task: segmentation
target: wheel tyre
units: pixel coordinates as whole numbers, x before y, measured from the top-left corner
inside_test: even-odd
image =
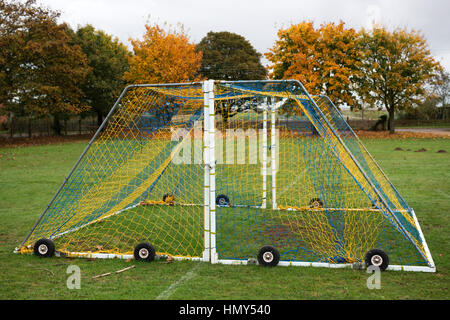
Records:
[[[216,204],[222,206],[228,206],[230,204],[230,200],[229,199],[226,195],[222,194],[216,197]]]
[[[315,198],[311,199],[311,200],[309,204],[311,208],[321,208],[323,207],[323,203],[321,199],[319,198]]]
[[[134,250],[134,256],[135,260],[140,261],[150,262],[154,260],[155,256],[155,251],[154,247],[150,244],[146,242],[137,245]]]
[[[372,265],[377,266],[382,271],[386,270],[389,264],[389,258],[387,254],[383,251],[379,249],[371,249],[366,253],[365,258],[365,263],[367,267],[371,266]]]
[[[263,246],[259,251],[257,257],[258,263],[263,266],[267,266],[272,267],[276,266],[279,262],[280,258],[280,255],[277,249],[272,246],[267,245],[269,246]]]
[[[43,238],[39,240],[34,244],[34,253],[36,256],[43,257],[50,257],[54,255],[55,251],[55,246],[53,242],[53,241]]]

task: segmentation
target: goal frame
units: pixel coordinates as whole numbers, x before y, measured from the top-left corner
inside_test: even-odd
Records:
[[[193,82],[189,84],[202,85],[204,107],[203,112],[204,119],[203,138],[204,147],[202,152],[204,172],[203,182],[204,190],[203,198],[204,204],[203,216],[204,230],[204,245],[202,257],[174,257],[174,260],[189,260],[223,264],[244,265],[253,263],[250,259],[246,260],[230,259],[221,259],[217,251],[216,231],[216,182],[215,135],[216,131],[215,124],[215,84],[219,83],[223,84],[234,83],[234,81],[206,80],[202,82]],[[270,143],[268,139],[268,128],[271,127],[271,133],[275,132],[276,110],[274,104],[269,104],[266,97],[263,113],[263,122],[262,183],[261,208],[267,208],[267,193],[272,192],[272,210],[280,210],[277,206],[276,200],[277,194],[275,152],[272,152],[269,160],[266,149],[276,150],[275,134],[271,134]],[[172,83],[170,84],[135,84],[126,86],[105,118],[103,122],[93,136],[68,174],[19,247],[15,249],[16,254],[27,241],[70,178],[119,105],[121,100],[131,88],[142,87],[170,87],[190,85],[187,83]],[[422,240],[426,256],[430,266],[390,265],[386,270],[405,271],[436,272],[436,268],[416,215],[412,209],[412,215]],[[356,268],[357,264],[347,263],[338,263],[287,261],[280,261],[278,266],[299,266],[341,268]],[[94,258],[112,258],[131,259],[134,255],[120,254],[72,252],[62,254],[57,252],[56,255],[63,256]],[[261,82],[272,82],[295,81],[306,93],[310,101],[316,104],[301,82],[294,80],[257,80]],[[267,190],[268,163],[271,168],[272,184],[270,190]],[[347,151],[361,171],[366,179],[370,182],[358,162],[344,145]],[[246,80],[239,83],[254,82],[254,80]],[[385,174],[377,164],[378,168],[387,179]],[[339,138],[339,134],[334,131],[335,135]],[[379,200],[384,201],[382,195]],[[386,209],[391,210],[388,205]]]
[[[210,255],[210,261],[212,264],[241,265],[251,264],[250,259],[245,260],[237,259],[220,259],[217,252],[216,245],[216,223],[215,184],[215,160],[214,143],[215,121],[214,98],[214,83],[233,83],[233,81],[225,81],[205,80],[203,85],[209,93],[204,95],[208,105],[209,113],[205,115],[205,125],[208,125],[209,140],[204,142],[208,144],[206,148],[208,156],[208,162],[205,161],[205,178],[207,169],[209,173],[209,197],[210,243],[211,252]],[[266,108],[263,113],[263,185],[262,208],[266,208],[266,200],[267,152],[267,128],[268,116],[270,113],[270,120],[271,132],[275,132],[276,112],[276,108],[271,105],[266,103]],[[426,257],[430,262],[430,266],[393,265],[389,265],[387,270],[398,271],[436,272],[436,267],[414,210],[412,209],[413,218],[416,223],[419,233],[423,240],[423,244],[426,252]],[[289,261],[280,261],[277,266],[293,266],[314,267],[337,268],[360,268],[359,264],[351,263],[339,263],[311,262]],[[272,188],[272,210],[279,210],[276,203],[276,194],[277,186],[276,184],[275,153],[271,152]],[[306,92],[310,101],[315,104],[308,92],[304,87],[302,83],[296,80],[288,80],[294,81]],[[271,149],[275,150],[275,135],[271,134]],[[356,163],[361,171],[366,175],[351,152],[347,149],[348,152]],[[261,80],[261,82],[282,82],[287,80]],[[375,161],[375,163],[385,177],[387,177]],[[254,80],[240,81],[240,83],[244,82],[254,82]],[[205,191],[207,187],[207,181],[205,180]],[[204,229],[207,230],[207,225]],[[383,200],[383,197],[379,198]]]

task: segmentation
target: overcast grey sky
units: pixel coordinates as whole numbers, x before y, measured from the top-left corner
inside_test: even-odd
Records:
[[[432,54],[439,59],[446,69],[450,71],[450,1],[446,0],[299,0],[229,0],[223,1],[207,0],[50,0],[38,0],[38,2],[61,12],[61,20],[67,22],[73,27],[89,23],[93,26],[117,37],[124,43],[129,45],[128,38],[142,38],[145,22],[156,23],[183,24],[192,41],[197,43],[210,31],[228,31],[237,33],[247,38],[260,53],[267,52],[276,39],[277,29],[306,20],[311,20],[318,25],[324,22],[338,22],[342,20],[349,26],[354,28],[369,27],[374,21],[390,28],[403,27],[410,29],[421,30],[428,41]]]

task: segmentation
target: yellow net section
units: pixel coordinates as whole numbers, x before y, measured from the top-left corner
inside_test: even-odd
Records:
[[[154,245],[158,253],[176,256],[200,257],[203,250],[203,174],[202,159],[203,93],[200,84],[187,86],[147,87],[131,87],[122,98],[101,132],[87,152],[43,218],[22,248],[25,252],[37,239],[45,237],[53,240],[58,251],[65,253],[101,253],[132,254],[134,246],[146,240]]]

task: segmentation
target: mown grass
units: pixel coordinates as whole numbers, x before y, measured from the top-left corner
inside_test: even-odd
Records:
[[[97,260],[57,258],[41,259],[34,256],[12,254],[13,249],[21,242],[85,146],[85,142],[14,148],[0,148],[0,298],[5,299],[154,299],[187,272],[194,269],[195,275],[191,280],[181,283],[169,298],[174,299],[448,299],[449,271],[449,220],[448,216],[450,191],[450,139],[366,139],[364,143],[404,197],[415,210],[438,269],[436,274],[404,272],[386,272],[382,274],[381,290],[369,290],[366,286],[367,274],[361,270],[337,270],[317,268],[300,268],[292,267],[264,268],[256,266],[231,266],[189,262],[178,262],[168,263],[161,261],[149,264],[120,260]],[[66,286],[67,275],[66,270],[71,263],[80,266],[82,278],[80,290],[69,290]],[[95,275],[121,269],[133,264],[137,267],[125,272],[98,279],[91,279]],[[424,147],[427,152],[413,152]],[[392,151],[399,146],[405,151]],[[436,153],[443,148],[449,153]]]

